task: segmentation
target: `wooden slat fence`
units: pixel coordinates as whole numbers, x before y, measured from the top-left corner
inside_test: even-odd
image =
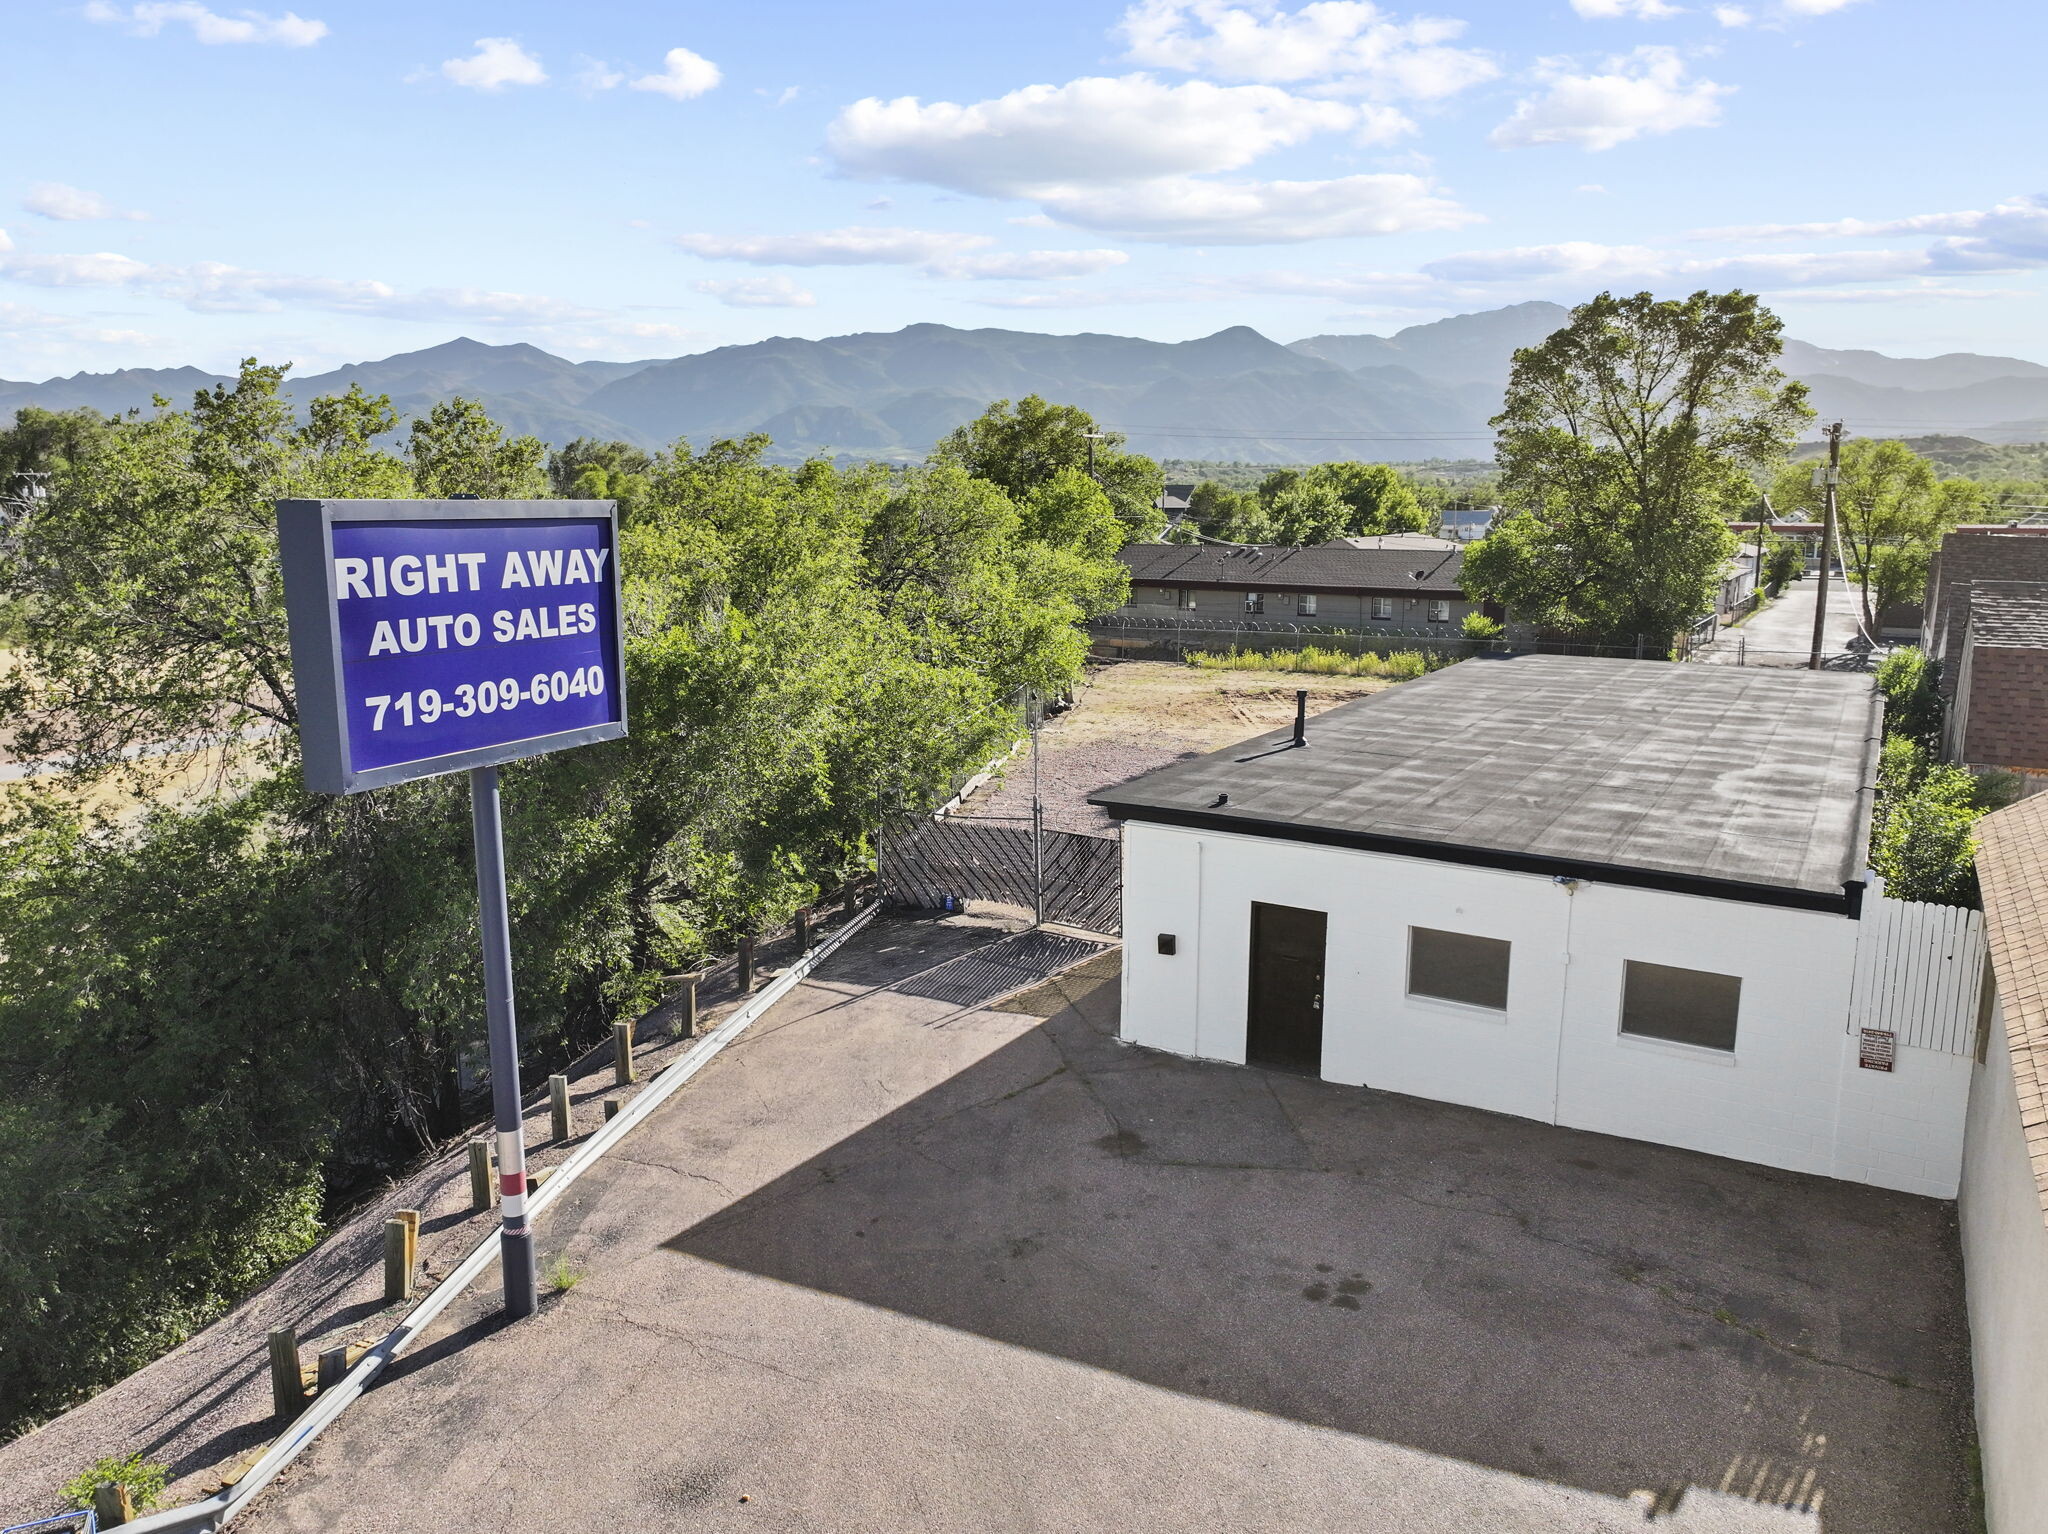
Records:
[[[1982,913],[1964,908],[1892,900],[1874,891],[1864,901],[1859,928],[1848,1030],[1879,1029],[1895,1033],[1899,1045],[1961,1055],[1974,1053],[1977,1017],[1987,955]]]

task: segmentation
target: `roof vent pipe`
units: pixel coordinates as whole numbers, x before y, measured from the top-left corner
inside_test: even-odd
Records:
[[[1296,748],[1306,746],[1305,734],[1307,690],[1296,690],[1296,713],[1294,725],[1293,744]]]

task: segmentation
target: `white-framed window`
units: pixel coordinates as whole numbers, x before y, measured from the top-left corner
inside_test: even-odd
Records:
[[[1429,622],[1449,622],[1451,603],[1445,599],[1432,599],[1429,604],[1428,615]]]
[[[1376,596],[1371,599],[1371,617],[1375,620],[1391,620],[1393,616],[1393,601],[1392,597]]]
[[[1733,1053],[1735,1048],[1741,989],[1740,977],[1632,960],[1626,961],[1620,1030],[1623,1034]]]
[[[1317,614],[1318,599],[1317,594],[1311,593],[1298,594],[1296,601],[1297,616],[1312,617]]]
[[[1511,948],[1510,941],[1413,926],[1409,928],[1408,994],[1500,1011],[1507,1009]]]
[[[1244,612],[1248,615],[1257,615],[1264,613],[1264,593],[1259,591],[1246,591],[1244,595]]]

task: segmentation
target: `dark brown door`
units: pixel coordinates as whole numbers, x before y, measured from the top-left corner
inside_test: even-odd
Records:
[[[1322,1002],[1327,917],[1325,912],[1254,902],[1251,909],[1251,964],[1246,1058],[1247,1062],[1320,1075],[1322,1047]]]

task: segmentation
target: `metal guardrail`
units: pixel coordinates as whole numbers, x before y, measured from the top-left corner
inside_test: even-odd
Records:
[[[61,1530],[68,1534],[100,1534],[96,1513],[90,1509],[63,1514],[29,1523],[14,1525],[0,1531],[0,1534],[30,1534],[34,1531],[40,1531],[44,1534],[55,1534]],[[128,1527],[136,1527],[132,1522]]]

